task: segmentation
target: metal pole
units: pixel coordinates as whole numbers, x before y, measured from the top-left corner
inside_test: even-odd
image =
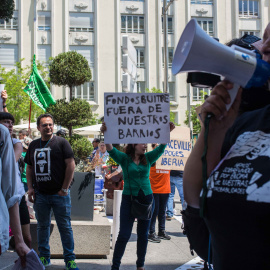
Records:
[[[168,45],[167,28],[167,11],[166,6],[167,0],[163,0],[163,37],[164,43],[163,41],[164,49],[164,93],[168,93]]]
[[[120,209],[122,198],[122,191],[120,190],[114,190],[113,210],[113,216],[112,241],[112,249],[114,249],[117,238],[119,233],[120,225]]]

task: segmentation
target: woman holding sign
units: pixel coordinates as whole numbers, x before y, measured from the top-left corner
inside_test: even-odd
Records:
[[[152,151],[146,153],[147,144],[128,144],[125,149],[125,153],[119,151],[110,144],[106,144],[106,147],[109,154],[122,168],[124,177],[124,187],[120,211],[120,231],[117,239],[113,256],[113,264],[111,269],[115,270],[119,269],[126,245],[131,235],[133,225],[135,218],[133,208],[133,201],[135,200],[140,204],[152,206],[152,214],[154,209],[153,193],[151,187],[149,177],[151,165],[163,154],[166,146],[164,143],[160,145]],[[137,262],[136,260],[137,270],[144,270],[144,264],[148,241],[148,234],[150,226],[151,216],[147,219],[142,219],[138,218],[137,231],[138,236],[137,245]],[[105,123],[103,123],[101,129],[103,133],[107,130]],[[175,128],[174,124],[170,122],[170,132]]]

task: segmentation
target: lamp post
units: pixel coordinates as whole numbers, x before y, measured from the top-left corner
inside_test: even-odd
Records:
[[[170,6],[175,0],[163,0],[163,7],[162,11],[163,19],[163,29],[164,47],[164,93],[168,93],[168,42],[167,29],[167,12]]]

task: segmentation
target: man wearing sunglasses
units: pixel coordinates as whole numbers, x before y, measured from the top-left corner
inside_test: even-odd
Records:
[[[41,138],[33,141],[29,147],[24,161],[28,164],[26,173],[28,188],[29,200],[34,203],[34,209],[36,214],[37,222],[38,248],[41,261],[45,267],[50,265],[50,250],[49,241],[51,217],[51,210],[53,210],[54,214],[61,237],[64,254],[66,269],[79,269],[76,265],[75,261],[73,232],[72,231],[70,219],[71,209],[71,204],[69,187],[73,177],[75,166],[73,151],[67,140],[59,136],[53,136],[53,129],[54,123],[52,115],[48,114],[41,114],[37,120],[37,128],[41,134]]]

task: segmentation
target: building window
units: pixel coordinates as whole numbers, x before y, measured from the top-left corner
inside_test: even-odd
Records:
[[[51,45],[38,45],[37,48],[37,59],[42,62],[45,62],[45,65],[48,65],[48,61],[51,56]]]
[[[259,4],[257,0],[239,0],[239,16],[242,17],[258,17]]]
[[[93,15],[93,13],[70,13],[70,22],[69,20],[70,25],[69,25],[71,33],[72,32],[93,32],[94,28]]]
[[[38,12],[38,30],[43,31],[50,31],[51,29],[51,16],[50,12]]]
[[[206,88],[203,88],[193,87],[193,101],[203,101],[205,99],[205,95],[209,95],[208,96],[210,95],[210,89]]]
[[[170,97],[170,101],[174,101],[176,100],[175,89],[175,82],[168,82],[168,90]],[[163,88],[163,93],[164,91],[164,81],[162,84]]]
[[[191,0],[191,4],[205,4],[212,5],[213,4],[213,0]]]
[[[260,37],[260,31],[256,31],[252,30],[251,31],[247,30],[244,30],[240,31],[240,37],[244,36],[245,34],[249,35],[253,35],[259,37]]]
[[[176,100],[175,89],[175,82],[169,82],[168,85],[169,89],[170,101],[174,101]]]
[[[73,96],[76,98],[84,99],[88,101],[95,101],[94,88],[94,83],[92,80],[91,82],[87,82],[84,84],[79,86],[73,87]]]
[[[0,65],[5,68],[12,69],[16,68],[14,66],[14,65],[18,60],[18,45],[6,44],[1,44],[0,47]]]
[[[86,58],[88,62],[90,67],[94,67],[94,46],[70,46],[70,51],[76,51],[82,55]]]
[[[89,101],[95,101],[95,95],[94,86],[94,82],[90,81],[92,82],[86,82],[85,84],[75,87],[74,86],[73,93],[75,98],[79,98],[88,100]],[[92,80],[94,77],[93,71],[94,63],[94,46],[70,46],[69,49],[71,51],[76,51],[82,55],[86,58],[91,68],[92,76]]]
[[[172,16],[168,16],[167,19],[167,26],[168,32],[166,33],[170,34],[173,34],[173,18]],[[162,33],[163,31],[163,15],[162,17]]]
[[[170,68],[172,67],[172,63],[173,59],[174,48],[168,48],[168,67]],[[162,54],[163,68],[164,66],[164,48],[162,48]]]
[[[145,52],[144,48],[137,48],[139,47],[136,48],[137,54],[137,67],[140,68],[144,68],[145,66],[145,58],[144,56]]]
[[[213,25],[213,21],[212,19],[208,19],[194,18],[196,19],[198,23],[201,27],[209,36],[213,37],[214,33]]]
[[[144,16],[126,15],[121,15],[121,32],[124,33],[144,33]]]
[[[13,16],[13,18],[8,21],[3,20],[5,19],[0,19],[0,29],[4,29],[17,30],[18,28],[18,12],[16,11],[14,11]]]
[[[139,81],[135,82],[137,83],[137,92],[140,93],[145,93],[146,91],[146,86],[144,85],[146,85],[144,81]]]

